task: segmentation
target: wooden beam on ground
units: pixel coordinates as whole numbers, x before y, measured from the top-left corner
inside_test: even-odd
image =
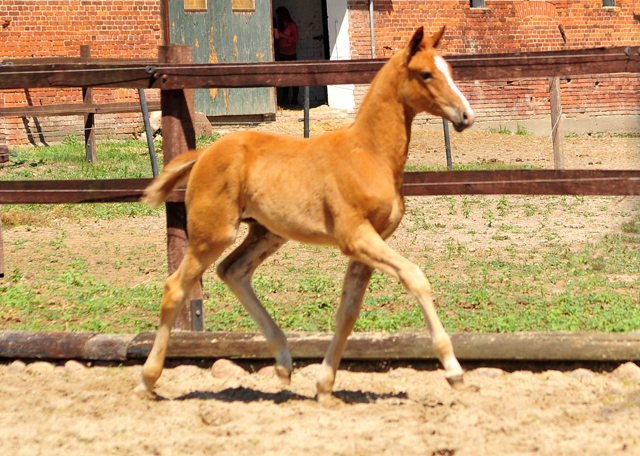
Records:
[[[113,335],[89,332],[39,331],[0,331],[0,357],[16,359],[66,359],[116,361],[124,361],[128,359],[127,353],[128,347],[135,337],[134,335]]]
[[[581,361],[620,362],[640,360],[640,333],[608,333],[524,332],[520,333],[453,333],[451,338],[457,357],[461,360]],[[17,359],[65,359],[115,361],[130,361],[145,359],[151,348],[156,333],[150,332],[134,335],[116,335],[93,333],[12,331],[0,331],[0,358]],[[173,333],[168,350],[168,358],[188,358],[211,359],[223,358],[272,360],[272,354],[267,350],[266,341],[262,335],[253,333],[177,331]],[[436,360],[432,347],[430,335],[424,333],[353,333],[347,342],[343,359],[348,360]],[[319,359],[323,358],[333,334],[325,333],[290,333],[288,337],[290,350],[294,359]]]
[[[451,338],[456,356],[462,360],[539,360],[626,361],[640,359],[640,334],[630,333],[536,333],[453,333]],[[172,336],[168,353],[169,357],[183,358],[187,357],[220,358],[249,358],[272,359],[272,354],[267,350],[265,338],[258,334],[236,333],[182,333],[178,337]],[[425,333],[354,333],[349,337],[343,356],[344,360],[370,360],[437,359],[432,347],[431,337]],[[333,334],[311,333],[293,333],[288,335],[289,346],[293,358],[323,358]],[[130,357],[146,357],[153,341],[154,333],[141,333],[132,341],[128,352]]]
[[[405,173],[403,189],[405,196],[421,196],[477,194],[567,195],[601,195],[619,196],[640,195],[640,171],[592,170],[494,170],[490,171],[465,171],[411,172]],[[0,181],[0,204],[49,204],[72,203],[125,202],[137,202],[151,181],[150,178],[130,179],[15,181]],[[178,189],[172,194],[170,201],[179,202],[184,200],[184,189]]]
[[[0,66],[0,89],[76,87],[160,88],[165,89],[259,87],[309,86],[343,84],[368,84],[387,59],[364,59],[347,61],[312,61],[216,64],[138,63],[65,63],[49,64],[34,62]],[[501,54],[447,55],[456,80],[509,79],[589,74],[640,73],[640,56],[635,48],[613,47],[605,48]]]

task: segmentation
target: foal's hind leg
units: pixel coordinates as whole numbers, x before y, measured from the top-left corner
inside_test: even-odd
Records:
[[[283,383],[289,384],[293,366],[285,335],[268,313],[257,297],[251,285],[251,279],[256,268],[268,257],[278,250],[287,240],[274,234],[260,224],[253,222],[250,226],[249,233],[245,241],[224,260],[219,265],[217,269],[218,275],[230,288],[250,314],[267,340],[267,346],[276,359],[276,373]]]
[[[331,394],[337,371],[347,339],[352,330],[359,315],[366,288],[374,269],[368,265],[352,259],[349,263],[344,280],[341,302],[336,319],[336,327],[333,339],[327,351],[317,378],[317,384],[318,400]]]
[[[135,391],[146,392],[151,392],[161,373],[163,368],[172,328],[180,311],[190,294],[191,290],[205,271],[233,241],[234,235],[226,236],[216,242],[197,242],[191,238],[184,257],[178,269],[167,279],[161,309],[161,320],[152,349],[142,369],[142,381]]]

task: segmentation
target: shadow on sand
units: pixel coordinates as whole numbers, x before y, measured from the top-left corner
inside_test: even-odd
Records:
[[[237,387],[223,390],[219,392],[195,391],[175,398],[176,401],[193,400],[216,400],[226,402],[242,402],[247,403],[267,401],[279,404],[294,401],[316,401],[315,397],[301,395],[285,390],[275,393],[268,393],[244,387]],[[401,399],[407,399],[407,395],[403,392],[397,393],[377,393],[357,391],[341,391],[334,391],[332,395],[347,404],[361,404],[374,403],[380,399],[388,399],[392,398]],[[170,399],[157,396],[157,400],[168,400]]]

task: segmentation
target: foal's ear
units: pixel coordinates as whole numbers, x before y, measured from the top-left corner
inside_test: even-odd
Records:
[[[416,54],[419,49],[424,37],[424,30],[421,25],[414,33],[408,44],[409,52],[409,58]]]
[[[427,47],[432,46],[430,47],[436,48],[439,44],[447,26],[444,26],[437,32],[431,36],[425,39],[424,33],[424,29],[421,25],[414,33],[412,37],[409,42],[408,47],[410,51],[409,56],[411,59],[417,52],[423,44]]]
[[[446,26],[443,26],[440,30],[430,37],[430,39],[432,47],[437,48],[443,35],[446,29]]]

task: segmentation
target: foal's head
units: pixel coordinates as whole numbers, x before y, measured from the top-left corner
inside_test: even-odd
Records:
[[[425,112],[442,117],[452,122],[455,129],[459,132],[471,126],[474,121],[474,113],[468,102],[452,80],[450,65],[439,54],[436,49],[445,31],[444,26],[440,31],[429,37],[425,36],[422,26],[416,31],[404,50],[405,60],[408,72],[403,92],[406,101],[416,113]]]

